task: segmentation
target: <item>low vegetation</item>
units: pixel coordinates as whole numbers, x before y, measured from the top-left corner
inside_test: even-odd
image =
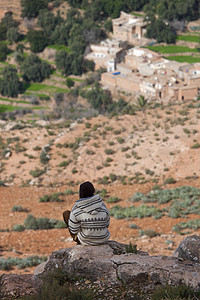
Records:
[[[15,257],[17,258],[12,258],[10,257],[6,259],[2,258],[0,258],[0,270],[4,270],[7,271],[13,269],[14,266],[17,266],[18,269],[24,269],[29,267],[33,267],[38,265],[41,263],[46,261],[47,259],[47,257],[31,256],[29,257],[21,258]]]

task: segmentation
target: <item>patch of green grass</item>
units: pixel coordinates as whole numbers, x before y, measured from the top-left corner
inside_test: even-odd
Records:
[[[200,62],[200,56],[192,56],[188,55],[190,56],[175,56],[165,57],[166,59],[176,61],[181,63],[183,62],[192,63],[190,64],[195,63],[196,63]]]
[[[144,15],[139,13],[133,12],[131,12],[131,15],[142,17],[144,18]]]
[[[30,103],[29,101],[15,100],[4,98],[0,97],[0,100],[7,102],[14,103],[31,104]]]
[[[200,219],[193,219],[195,220],[190,220],[187,222],[181,222],[173,226],[172,230],[176,232],[180,232],[184,230],[185,229],[191,229],[196,230],[200,228]]]
[[[0,270],[9,270],[13,268],[13,266],[17,266],[19,270],[20,269],[23,269],[27,267],[31,267],[39,265],[41,263],[46,261],[47,259],[46,257],[30,256],[31,257],[19,258],[18,257],[12,258],[10,257],[6,259],[2,258],[0,260]]]
[[[184,41],[193,42],[199,43],[199,41],[200,37],[196,35],[197,36],[191,35],[181,35],[177,36],[176,40],[180,40]]]
[[[68,47],[64,45],[54,44],[56,45],[51,45],[46,47],[49,48],[54,49],[58,51],[63,51],[63,50],[69,53],[70,51],[71,53],[71,49]]]
[[[197,48],[190,48],[185,46],[169,45],[167,46],[152,46],[146,47],[149,49],[156,52],[159,52],[163,54],[176,53],[182,53],[186,52],[197,53],[199,52]]]
[[[0,113],[8,112],[15,111],[17,109],[19,109],[10,105],[0,104]]]
[[[61,193],[59,191],[58,193],[54,193],[49,195],[46,194],[42,197],[40,197],[39,202],[63,202],[62,198],[61,200],[60,197]]]
[[[29,85],[26,90],[29,91],[33,91],[37,92],[39,91],[53,93],[66,93],[70,90],[66,88],[66,89],[53,86],[52,84],[52,86],[38,83],[33,83]]]
[[[127,207],[121,207],[120,205],[116,205],[110,209],[110,215],[115,217],[116,219],[133,218],[139,218],[150,217],[152,216],[156,218],[160,218],[163,214],[162,210],[152,205],[150,206],[143,204],[140,206],[136,207],[132,205],[133,206]]]

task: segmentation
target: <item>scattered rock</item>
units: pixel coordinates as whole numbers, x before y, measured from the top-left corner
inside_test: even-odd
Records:
[[[42,282],[37,278],[32,275],[28,275],[22,274],[24,275],[8,274],[4,274],[0,279],[0,288],[1,286],[0,293],[0,299],[6,299],[6,300],[11,298],[14,297],[14,299],[21,297],[25,295],[29,295],[39,293],[41,286]]]
[[[189,260],[195,262],[200,263],[200,236],[194,235],[193,235],[185,238],[179,245],[172,255],[174,257],[178,257],[184,260]]]

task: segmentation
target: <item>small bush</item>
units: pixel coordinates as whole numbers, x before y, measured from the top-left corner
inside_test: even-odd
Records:
[[[32,256],[24,258],[12,258],[10,257],[6,259],[2,258],[0,260],[0,270],[9,270],[13,268],[13,266],[17,266],[19,270],[20,269],[23,269],[27,267],[31,267],[39,265],[41,263],[46,261],[47,259],[46,257]]]
[[[174,178],[170,177],[165,180],[165,184],[175,184],[176,182],[176,180]]]
[[[200,292],[194,292],[190,287],[183,284],[179,284],[181,285],[175,286],[169,285],[160,287],[153,292],[152,296],[152,300],[159,300],[164,299],[169,300],[169,299],[173,300],[177,299],[198,299],[200,295]]]
[[[112,173],[110,173],[109,176],[110,180],[113,182],[117,180],[117,175]]]
[[[134,244],[134,246],[131,242],[129,245],[126,245],[126,253],[132,253],[137,254],[137,245]]]
[[[136,223],[131,223],[129,226],[129,228],[134,229],[139,229],[138,225],[134,224]]]
[[[72,161],[73,160],[67,160],[69,161],[64,161],[59,164],[58,166],[61,167],[65,167],[69,165]]]
[[[146,229],[148,230],[143,230],[145,231],[141,230],[139,232],[140,236],[145,235],[146,235],[151,238],[155,237],[159,235],[159,233],[158,233],[152,229]]]
[[[19,224],[15,225],[14,224],[12,230],[14,231],[21,232],[25,230],[25,227],[23,225]]]
[[[12,211],[13,212],[28,212],[28,209],[24,208],[21,206],[13,206]]]
[[[35,178],[39,177],[40,176],[46,172],[46,169],[41,169],[37,168],[34,170],[32,170],[28,173],[31,175]]]
[[[41,147],[40,146],[36,146],[32,149],[35,151],[40,151],[41,149]]]
[[[125,140],[121,137],[117,137],[117,140],[119,144],[121,144],[125,142]]]
[[[112,149],[105,149],[105,153],[108,155],[111,155],[115,153],[116,152]]]
[[[121,201],[121,199],[119,197],[115,196],[114,197],[110,197],[106,199],[106,202],[109,203],[116,203]]]
[[[57,227],[58,225],[60,229],[61,228],[66,228],[66,224],[62,221],[61,220],[57,220],[45,218],[36,218],[32,215],[30,213],[24,222],[25,228],[28,229],[37,230],[44,229],[48,229],[59,228]],[[62,227],[61,226],[62,223]]]
[[[45,195],[42,197],[40,197],[39,202],[63,202],[63,200],[58,197],[62,194],[58,192],[58,193],[51,194],[49,195]]]
[[[200,148],[200,143],[196,143],[190,147],[193,149],[197,149]]]
[[[48,154],[44,151],[42,151],[40,155],[40,162],[43,164],[47,164],[49,162],[50,158],[49,154]]]
[[[65,195],[74,195],[75,193],[73,190],[69,189],[65,191]]]

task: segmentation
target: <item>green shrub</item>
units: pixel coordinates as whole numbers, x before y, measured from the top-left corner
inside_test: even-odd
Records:
[[[42,151],[40,155],[40,162],[43,164],[47,164],[49,162],[50,158],[49,154],[47,153],[45,152],[47,151]]]
[[[63,227],[61,228],[66,228],[66,224],[63,221],[51,219],[45,218],[36,218],[32,215],[31,214],[25,219],[24,224],[26,229],[38,230],[41,229],[48,229],[59,228],[57,227],[58,225],[60,229],[61,227],[61,223]]]
[[[63,200],[58,197],[62,194],[59,192],[57,193],[52,194],[48,195],[44,195],[43,197],[40,197],[39,202],[63,202]]]
[[[0,260],[0,270],[8,270],[12,269],[13,266],[17,266],[19,270],[20,269],[23,269],[27,267],[31,267],[39,265],[41,263],[46,261],[47,259],[46,257],[32,256],[28,257],[22,258],[12,258],[10,257],[6,259],[2,258]]]
[[[146,235],[151,238],[155,237],[159,235],[160,234],[155,231],[156,230],[151,229],[147,229],[145,230],[140,230],[139,233],[140,236],[145,235]]]
[[[145,173],[152,176],[154,175],[154,171],[151,170],[147,168],[146,170],[145,168]]]
[[[196,292],[193,291],[190,287],[183,284],[179,284],[181,285],[174,286],[170,285],[162,286],[155,290],[154,291],[152,295],[152,300],[159,300],[164,299],[168,300],[188,299],[198,299],[200,295],[200,291]]]
[[[104,178],[99,178],[98,181],[99,184],[106,184],[104,185],[109,184],[109,177],[107,176],[102,177]]]
[[[200,148],[200,143],[196,143],[190,147],[193,149],[197,149]]]
[[[41,147],[40,146],[36,146],[32,149],[35,151],[40,151],[41,149]]]
[[[176,182],[176,180],[174,178],[170,177],[165,179],[165,184],[175,184]]]
[[[19,224],[15,225],[13,225],[12,230],[14,231],[21,232],[25,230],[25,227],[23,225]]]
[[[104,198],[107,197],[108,192],[107,191],[107,190],[103,188],[102,190],[96,192],[99,193],[100,197]]]
[[[59,164],[58,166],[61,167],[65,167],[69,165],[72,161],[73,160],[67,160],[69,161],[64,161]]]
[[[149,206],[142,204],[142,205],[137,207],[133,206],[127,207],[121,207],[120,205],[116,205],[110,209],[110,215],[113,216],[117,219],[130,218],[137,218],[135,217],[141,218],[154,216],[155,218],[159,218],[163,215],[163,211],[153,206]]]
[[[117,175],[112,173],[110,173],[109,176],[110,180],[113,182],[117,180]]]
[[[12,211],[13,212],[28,212],[28,209],[24,208],[21,206],[13,206]]]
[[[130,241],[130,244],[128,245],[126,245],[126,253],[132,253],[137,254],[137,245],[135,244],[133,245]]]
[[[37,168],[34,170],[32,170],[28,173],[31,175],[35,178],[40,176],[46,172],[46,169],[41,169]]]
[[[45,299],[54,300],[54,299],[61,300],[91,300],[95,299],[95,296],[93,291],[85,288],[84,289],[80,289],[75,286],[75,288],[72,284],[73,282],[76,283],[75,281],[79,278],[75,279],[71,278],[59,268],[57,270],[52,273],[50,272],[46,275],[43,278],[43,284],[42,286],[39,294],[34,294],[26,297],[24,300],[47,300]]]
[[[69,189],[65,191],[65,195],[74,195],[75,193],[73,190]]]
[[[130,225],[129,223],[129,228],[134,229],[139,229],[138,225],[134,224],[136,223],[131,223]]]
[[[105,149],[105,153],[108,155],[111,155],[115,153],[116,152],[112,149]]]
[[[117,137],[117,140],[119,144],[121,144],[125,142],[125,140],[121,137]]]
[[[110,197],[106,199],[106,202],[109,203],[116,203],[121,201],[121,199],[119,197],[115,196],[114,197]]]
[[[190,220],[187,222],[181,222],[173,226],[172,230],[178,233],[179,233],[183,230],[185,229],[189,229],[198,230],[200,227],[200,219],[193,219],[195,220]]]

